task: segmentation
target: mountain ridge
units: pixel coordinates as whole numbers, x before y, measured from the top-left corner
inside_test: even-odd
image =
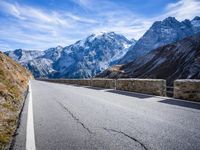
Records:
[[[180,22],[174,17],[170,17],[166,18],[162,21],[157,21],[152,24],[152,25],[136,43],[135,45],[131,46],[130,47],[126,55],[119,60],[116,64],[125,64],[136,59],[136,58],[145,54],[156,48],[178,41],[188,36],[195,34],[200,31],[200,17],[196,16],[195,18],[190,21],[191,20],[185,19],[186,20]]]
[[[194,19],[190,20],[186,19],[180,22],[174,17],[170,17],[166,18],[162,21],[158,21],[154,22],[152,26],[146,32],[138,41],[133,40],[129,40],[122,35],[117,34],[113,32],[104,33],[96,34],[92,34],[85,38],[65,47],[58,46],[54,48],[50,48],[44,51],[29,51],[20,50],[4,52],[9,56],[20,63],[27,68],[33,73],[36,78],[89,78],[94,76],[114,65],[126,64],[127,62],[131,62],[140,57],[145,55],[154,49],[168,44],[176,42],[188,36],[193,35],[200,31],[200,17],[196,16]]]
[[[128,47],[136,41],[131,41],[126,38],[122,35],[117,34],[113,32],[107,32],[109,33],[93,34],[68,46],[64,47],[59,46],[54,48],[50,48],[44,51],[30,51],[30,52],[22,50],[10,51],[4,53],[20,63],[27,68],[33,73],[36,78],[44,77],[53,78],[84,78],[91,77],[104,70],[111,66],[113,62],[117,60],[126,54]]]
[[[177,79],[200,79],[200,31],[199,33],[192,36],[187,37],[177,42],[166,45],[153,50],[145,55],[139,57],[135,60],[131,62],[121,66],[116,70],[112,71],[114,70],[112,68],[108,69],[96,76],[96,77],[117,78],[147,78],[166,79],[168,85],[172,85],[174,80]]]

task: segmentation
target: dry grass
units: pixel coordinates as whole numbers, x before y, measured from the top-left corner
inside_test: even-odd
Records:
[[[10,58],[6,56],[0,52],[0,149],[4,149],[7,144],[8,144],[15,130],[17,121],[18,119],[18,115],[20,111],[23,101],[23,94],[25,91],[27,87],[28,83],[29,80],[32,76],[29,71],[28,71],[20,65],[18,64]]]

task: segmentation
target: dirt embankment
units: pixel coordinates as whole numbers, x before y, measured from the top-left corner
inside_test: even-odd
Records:
[[[19,64],[14,61],[10,58],[5,55],[1,52],[0,53],[0,149],[5,149],[6,145],[10,142],[12,136],[16,128],[17,121],[19,118],[19,114],[21,110],[24,100],[24,94],[27,89],[28,85],[29,79],[33,78],[30,72],[28,71],[23,67]]]

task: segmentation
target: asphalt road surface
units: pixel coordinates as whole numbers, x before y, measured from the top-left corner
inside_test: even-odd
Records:
[[[93,150],[97,149],[104,150],[158,150],[200,150],[200,104],[178,100],[134,93],[90,87],[84,87],[72,85],[58,84],[33,80],[31,81],[32,93],[33,112],[35,143],[34,143],[37,150],[85,150],[89,149]],[[26,129],[27,121],[28,104],[28,100],[27,100],[22,114],[21,121],[12,149],[23,150],[28,146],[26,140],[28,135]],[[28,134],[33,133],[28,131]]]

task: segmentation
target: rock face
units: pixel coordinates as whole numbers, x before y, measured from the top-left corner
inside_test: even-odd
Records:
[[[30,72],[28,71],[23,67],[15,62],[10,58],[0,52],[0,149],[4,149],[6,145],[9,141],[16,127],[17,119],[18,114],[22,106],[24,95],[23,95],[25,91],[27,88],[29,79],[33,77],[32,76]]]
[[[127,54],[118,61],[117,64],[124,64],[135,60],[136,58],[141,56],[149,52],[154,49],[171,43],[176,42],[188,36],[190,36],[200,32],[200,17],[196,17],[192,20],[187,20],[187,19],[181,22],[177,21],[174,17],[169,17],[162,21],[156,21],[150,28],[136,43],[136,44],[131,46],[128,51]]]
[[[112,71],[112,69],[108,69],[100,74],[96,76],[98,77],[119,78],[147,78],[162,79],[166,79],[168,85],[172,85],[174,80],[177,79],[200,79],[200,33],[196,34],[196,35],[188,37],[178,42],[161,47],[153,50],[147,54],[136,59],[136,60],[129,63],[121,66],[117,71]]]
[[[31,51],[19,50],[11,51],[5,53],[14,59],[30,70],[36,78],[42,77],[57,78],[84,78],[91,77],[110,67],[113,63],[125,55],[128,50],[129,46],[134,44],[136,41],[130,41],[123,36],[116,34],[113,31],[108,33],[104,33],[97,35],[92,34],[92,35],[83,40],[78,41],[74,44],[63,48],[59,46],[59,47],[49,49],[45,51]]]

